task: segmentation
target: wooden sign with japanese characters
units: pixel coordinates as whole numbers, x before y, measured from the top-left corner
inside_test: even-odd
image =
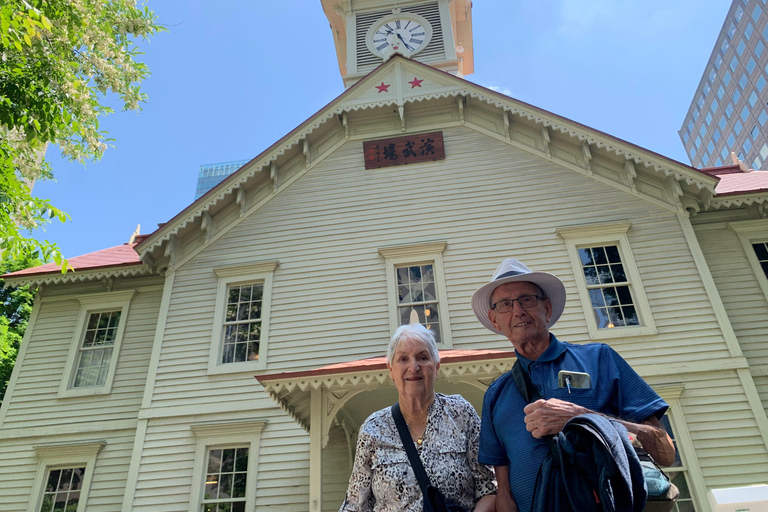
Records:
[[[365,169],[374,169],[384,167],[410,164],[427,161],[441,160],[445,159],[444,143],[442,131],[434,132],[384,139],[363,142]]]

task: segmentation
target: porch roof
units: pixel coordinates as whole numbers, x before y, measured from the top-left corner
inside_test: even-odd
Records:
[[[267,393],[308,432],[310,427],[310,406],[312,391],[324,389],[340,397],[350,391],[372,390],[389,381],[385,355],[376,357],[334,364],[311,370],[258,375],[256,379],[261,383]],[[486,387],[502,374],[510,369],[515,360],[514,351],[510,350],[439,350],[441,360],[438,378],[453,382],[465,382]]]

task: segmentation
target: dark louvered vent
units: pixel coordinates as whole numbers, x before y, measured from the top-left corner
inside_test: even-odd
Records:
[[[426,63],[441,60],[445,58],[442,28],[440,22],[439,6],[436,1],[417,5],[401,7],[401,12],[417,14],[423,17],[431,24],[433,32],[432,38],[428,46],[415,55],[413,59]],[[382,63],[382,59],[369,51],[366,45],[365,38],[368,30],[376,21],[385,16],[392,14],[391,9],[386,10],[357,13],[356,18],[356,40],[358,60],[358,72],[368,72]]]

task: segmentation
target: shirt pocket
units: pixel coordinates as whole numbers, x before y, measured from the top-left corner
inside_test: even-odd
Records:
[[[410,464],[407,454],[403,450],[391,448],[378,449],[372,463],[372,467],[376,468],[381,466],[385,467],[389,467],[401,464]]]
[[[442,455],[447,454],[452,454],[456,453],[465,455],[467,451],[467,441],[466,436],[463,432],[458,432],[454,435],[448,436],[442,436],[435,441],[435,450]]]

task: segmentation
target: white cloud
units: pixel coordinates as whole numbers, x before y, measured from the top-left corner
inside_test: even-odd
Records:
[[[488,86],[487,88],[493,91],[498,92],[505,95],[509,96],[513,95],[511,90],[507,88],[503,88],[499,86]]]

